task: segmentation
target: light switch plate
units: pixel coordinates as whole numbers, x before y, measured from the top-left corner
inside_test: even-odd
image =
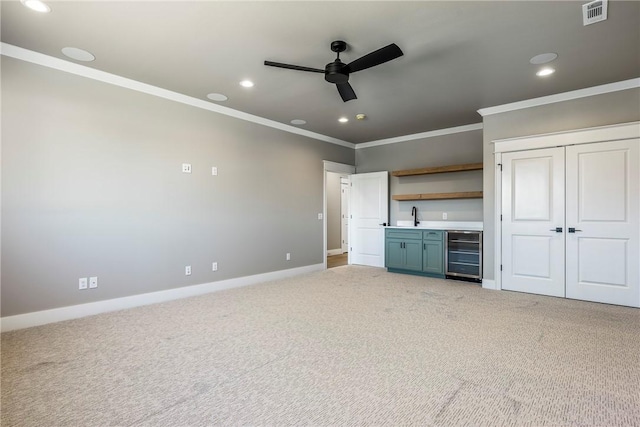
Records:
[[[318,213],[318,220],[322,220],[323,218],[323,213]]]
[[[84,290],[88,288],[87,282],[87,278],[86,277],[84,278],[80,278],[79,281],[79,288],[80,290]]]
[[[192,164],[184,163],[182,165],[182,172],[185,173],[190,173],[192,172],[191,165]]]
[[[217,176],[218,174],[218,168],[216,167],[212,167],[212,174],[213,176]]]

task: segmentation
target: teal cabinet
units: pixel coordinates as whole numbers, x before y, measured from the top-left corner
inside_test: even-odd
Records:
[[[443,242],[425,240],[423,244],[423,268],[425,272],[444,276],[444,253]]]
[[[395,272],[417,274],[428,276],[444,278],[444,232],[440,230],[400,229],[386,229],[385,236],[386,253],[385,258],[385,265],[389,271]]]
[[[403,230],[397,231],[388,229],[386,235],[386,254],[385,265],[387,268],[417,271],[421,271],[423,261],[422,236],[420,232],[414,232],[414,230]]]

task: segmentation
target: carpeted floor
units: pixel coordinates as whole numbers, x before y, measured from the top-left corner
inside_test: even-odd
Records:
[[[483,290],[476,284],[393,274],[377,268],[344,266],[300,277],[2,334],[2,426],[152,426],[275,425],[565,426],[640,426],[640,310],[614,306],[515,293]]]

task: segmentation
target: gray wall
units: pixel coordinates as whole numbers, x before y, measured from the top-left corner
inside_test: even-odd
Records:
[[[2,61],[2,316],[12,315],[322,263],[324,258],[322,221],[316,219],[323,206],[323,159],[354,165],[354,150],[296,135],[58,71],[4,57]],[[78,291],[78,277],[99,276],[98,289]],[[181,174],[181,163],[192,163],[193,174]],[[192,265],[193,275],[184,276],[184,266]],[[211,272],[211,262],[219,262],[219,272]],[[218,166],[219,176],[211,177],[211,166]],[[292,261],[285,261],[285,252],[292,253]]]
[[[356,163],[357,173],[388,171],[457,164],[482,162],[482,129],[453,134],[360,149],[356,149]],[[482,199],[469,199],[426,201],[393,201],[391,195],[398,194],[432,193],[482,190],[482,171],[468,171],[466,172],[425,175],[406,177],[390,177],[390,220],[394,226],[398,220],[411,220],[411,210],[414,205],[419,209],[419,220],[430,221],[441,221],[443,211],[448,214],[448,221],[482,221]]]
[[[487,116],[483,119],[484,161],[484,231],[483,235],[484,251],[484,278],[493,280],[495,264],[495,200],[494,183],[495,179],[493,145],[492,140],[547,133],[630,122],[640,120],[640,89],[632,89],[552,104]]]
[[[327,198],[327,250],[341,249],[342,245],[341,240],[341,181],[340,179],[342,175],[338,173],[327,172],[326,192]]]

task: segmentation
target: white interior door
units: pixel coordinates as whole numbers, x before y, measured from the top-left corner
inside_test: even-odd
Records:
[[[343,254],[348,252],[349,234],[348,232],[349,228],[349,188],[349,182],[348,178],[341,178],[341,238],[342,244],[341,246]]]
[[[565,201],[564,186],[564,148],[551,148],[523,152],[505,153],[502,157],[502,289],[554,296],[565,297],[564,244],[565,218],[564,205]]]
[[[567,273],[566,296],[570,298],[640,307],[640,224],[639,196],[640,192],[640,157],[639,140],[628,140],[571,146],[566,148],[567,194],[566,213],[568,232],[566,236],[566,263]]]
[[[349,206],[350,210],[350,222],[349,227],[350,231],[348,259],[349,264],[358,264],[379,267],[384,267],[384,260],[385,252],[383,223],[388,223],[388,172],[367,173],[350,175],[350,181],[351,185]]]

